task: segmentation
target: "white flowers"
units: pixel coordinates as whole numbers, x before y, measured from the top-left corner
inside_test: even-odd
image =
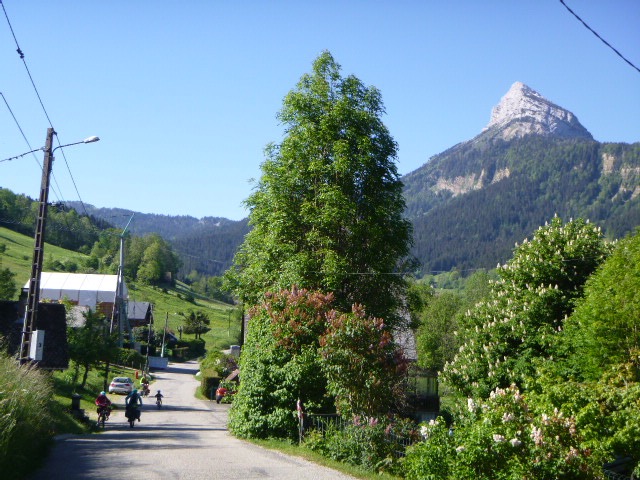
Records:
[[[522,441],[516,438],[514,438],[510,440],[510,444],[515,448],[518,447],[522,445]]]
[[[502,435],[497,434],[493,434],[493,441],[496,443],[501,443],[505,441],[506,440],[504,436]]]
[[[513,421],[515,418],[515,416],[510,412],[505,412],[502,417],[503,424],[504,423],[505,423]]]
[[[467,401],[467,407],[469,412],[473,413],[476,411],[477,407],[477,406],[473,399],[472,398],[468,398]]]
[[[437,419],[431,419],[427,425],[422,425],[420,428],[420,433],[421,435],[425,440],[429,438],[430,433],[432,429],[440,424]]]
[[[532,429],[531,437],[537,447],[543,444],[543,434],[541,429],[537,427],[533,426]]]

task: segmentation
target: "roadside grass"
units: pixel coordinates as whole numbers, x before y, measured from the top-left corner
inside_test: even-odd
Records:
[[[384,473],[379,473],[367,471],[361,468],[336,461],[323,456],[302,446],[294,444],[285,440],[269,439],[265,440],[247,439],[246,440],[256,445],[272,450],[278,451],[285,454],[303,458],[313,463],[333,469],[362,480],[399,480],[402,478]]]
[[[0,470],[3,479],[18,479],[23,477],[37,460],[43,457],[50,443],[52,422],[56,416],[56,411],[51,401],[53,389],[44,372],[26,365],[19,366],[14,358],[2,353],[0,357]]]

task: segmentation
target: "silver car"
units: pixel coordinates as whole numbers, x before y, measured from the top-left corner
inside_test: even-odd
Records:
[[[131,378],[127,377],[114,377],[109,386],[108,390],[109,394],[114,393],[128,394],[133,390],[134,386],[134,382]]]

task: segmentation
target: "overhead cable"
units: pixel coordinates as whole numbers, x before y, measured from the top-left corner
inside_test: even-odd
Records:
[[[30,150],[29,152],[1,160],[0,162],[9,161],[20,158],[26,155],[31,153],[38,166],[41,171],[43,169],[42,165],[36,156],[34,152],[38,151],[42,151],[42,148],[34,149],[29,142],[22,128],[8,102],[4,94],[0,92],[5,104],[22,136],[28,146]],[[55,189],[52,185],[51,187],[55,197],[61,202],[61,195],[58,193],[60,190],[55,174],[52,173]],[[57,187],[58,192],[55,191]]]
[[[37,97],[45,115],[51,128],[54,128],[51,120],[36,86],[25,59],[25,55],[19,45],[17,38],[13,29],[8,15],[6,9],[2,0],[0,0],[7,22],[15,42],[17,48],[16,51],[19,55],[23,63]],[[65,163],[75,189],[76,193],[86,215],[88,215],[83,201],[80,195],[74,178],[71,172],[64,150],[61,148],[62,155],[64,159]],[[62,145],[57,135],[56,138],[59,147]],[[62,195],[60,201],[64,202]]]
[[[565,4],[564,0],[560,0],[560,3],[577,19],[590,31],[599,39],[606,45],[611,49],[621,58],[633,68],[639,72],[640,72],[640,68],[634,65],[631,61],[626,58],[615,48],[604,39],[583,20],[569,7]]]

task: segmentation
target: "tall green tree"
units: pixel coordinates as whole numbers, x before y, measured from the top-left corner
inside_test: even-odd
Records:
[[[6,249],[6,245],[0,243],[0,300],[10,300],[14,297],[17,287],[14,279],[15,275],[12,271],[7,268],[2,268],[2,255]]]
[[[464,301],[458,294],[449,291],[436,294],[421,313],[421,323],[416,336],[416,347],[418,355],[418,363],[421,367],[437,371],[441,371],[447,361],[452,361],[459,345],[454,334],[458,328],[457,315]]]
[[[385,112],[380,92],[374,87],[367,87],[354,76],[341,77],[339,66],[330,53],[325,51],[315,60],[311,73],[303,75],[295,88],[286,96],[278,118],[286,128],[283,143],[267,145],[261,178],[245,204],[249,207],[251,230],[235,257],[233,268],[226,274],[237,294],[246,304],[258,304],[265,292],[297,287],[334,293],[336,309],[348,312],[355,303],[363,305],[368,314],[391,322],[397,313],[405,288],[401,263],[408,253],[411,240],[411,225],[403,216],[405,206],[401,183],[395,164],[397,145],[380,118]]]

